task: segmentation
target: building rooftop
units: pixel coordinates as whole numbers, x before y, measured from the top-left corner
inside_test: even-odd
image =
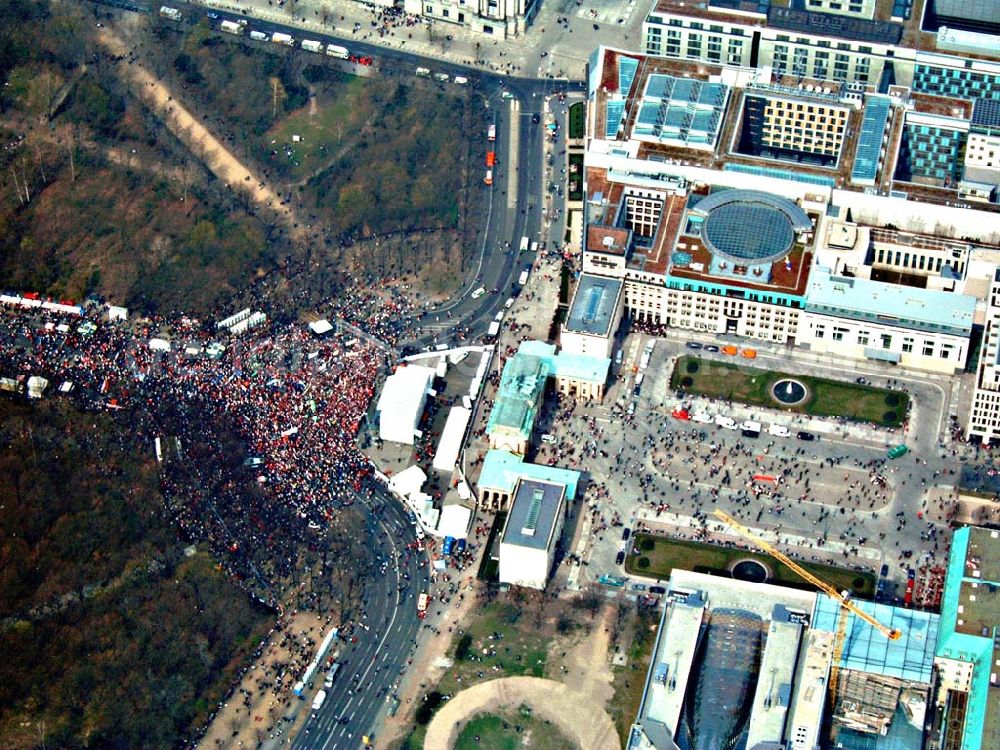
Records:
[[[871,673],[921,683],[931,683],[933,663],[938,634],[939,616],[932,613],[861,600],[853,600],[855,605],[887,627],[901,630],[902,636],[894,642],[852,613],[848,614],[848,622],[844,649],[840,663],[841,668]],[[839,602],[824,594],[818,594],[812,620],[813,629],[836,633],[837,623],[843,612]]]
[[[832,276],[828,269],[817,266],[810,277],[806,299],[806,309],[855,320],[889,320],[898,325],[920,330],[968,336],[971,332],[977,301],[975,297],[942,291],[923,289],[863,279]]]
[[[647,76],[641,98],[636,104],[638,111],[633,124],[631,136],[639,140],[650,140],[662,144],[671,144],[710,150],[714,148],[724,117],[729,96],[729,87],[723,84],[688,78],[681,78],[661,73],[653,73]],[[613,102],[609,101],[606,106],[611,107]],[[609,109],[608,121],[612,119]]]
[[[784,735],[784,729],[791,702],[791,697],[796,662],[802,634],[802,625],[785,619],[773,618],[769,625],[760,666],[760,674],[750,719],[746,747],[753,748],[762,742],[780,743]]]
[[[514,496],[502,536],[501,543],[536,549],[548,549],[553,534],[556,528],[566,488],[561,484],[533,479],[521,479]]]
[[[583,274],[580,278],[565,324],[566,331],[602,336],[606,336],[614,320],[617,303],[623,284],[622,280]]]
[[[991,683],[991,675],[1000,656],[1000,646],[995,635],[1000,627],[1000,612],[996,592],[1000,585],[1000,532],[986,528],[964,527],[954,531],[941,606],[941,620],[937,656],[973,664],[973,673],[965,711],[961,750],[988,750],[1000,746],[1000,687]]]
[[[566,499],[575,501],[580,474],[576,471],[557,467],[525,462],[524,457],[500,450],[489,450],[486,454],[478,481],[479,485],[492,489],[502,489],[509,493],[513,491],[518,481],[524,478],[563,485],[566,489]]]
[[[588,226],[586,248],[587,252],[598,252],[613,255],[623,255],[627,252],[631,239],[631,229],[592,224]]]
[[[735,263],[772,263],[790,252],[796,240],[796,233],[811,230],[812,224],[807,214],[795,203],[784,198],[759,191],[733,189],[713,193],[701,200],[690,209],[689,215],[703,217],[701,224],[701,238],[704,245],[713,255],[721,256]]]
[[[898,45],[903,35],[903,25],[892,21],[870,20],[834,14],[824,13],[772,6],[767,13],[767,25],[771,28],[807,33],[816,35],[889,45]]]
[[[498,429],[515,430],[526,436],[531,434],[540,396],[550,373],[548,361],[544,358],[519,351],[507,361],[504,367],[498,392],[488,421],[487,430],[488,435]]]
[[[891,104],[888,97],[880,96],[870,96],[866,99],[861,129],[857,141],[854,164],[851,174],[851,181],[866,184],[874,184],[877,176],[881,151],[891,111]]]

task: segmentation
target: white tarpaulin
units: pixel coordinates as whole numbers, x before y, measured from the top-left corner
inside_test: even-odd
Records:
[[[434,469],[444,472],[449,472],[453,471],[462,448],[465,432],[471,416],[471,411],[463,407],[451,407],[432,465]]]
[[[426,475],[422,469],[417,465],[413,465],[393,476],[389,480],[390,489],[398,495],[405,497],[409,497],[415,493],[420,493],[426,480]]]
[[[435,373],[433,369],[417,365],[409,365],[398,369],[385,381],[376,409],[379,414],[379,435],[382,440],[413,445],[414,438]]]
[[[457,539],[465,539],[471,522],[472,514],[471,510],[459,504],[444,506],[441,512],[436,535],[453,537]]]

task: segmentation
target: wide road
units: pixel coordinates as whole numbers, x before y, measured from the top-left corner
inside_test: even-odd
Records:
[[[246,37],[252,29],[272,34],[278,31],[290,34],[299,42],[304,38],[344,45],[352,55],[374,57],[374,66],[370,67],[316,55],[330,64],[363,75],[415,77],[418,66],[449,77],[449,81],[438,85],[455,87],[454,76],[465,76],[468,86],[479,89],[489,104],[481,125],[484,142],[489,121],[496,117],[498,165],[492,191],[483,186],[483,198],[489,202],[486,225],[474,251],[472,264],[475,271],[454,298],[414,322],[422,330],[416,339],[406,343],[420,347],[448,341],[459,342],[454,332],[462,328],[467,339],[483,335],[506,299],[516,290],[515,282],[521,270],[533,262],[534,254],[518,252],[521,237],[528,236],[531,242],[543,242],[545,199],[544,125],[546,100],[557,95],[584,92],[584,82],[561,79],[539,79],[507,77],[440,60],[331,34],[322,34],[225,11],[212,11],[215,18],[207,18],[208,10],[191,4],[179,4],[184,13],[184,25],[206,20],[215,27],[223,20],[248,22],[243,43],[270,47],[274,43],[253,41]],[[155,14],[160,4],[143,0],[102,0],[103,5]],[[560,128],[552,149],[565,148],[566,118],[560,116]],[[474,300],[472,293],[481,286],[488,292]],[[483,165],[471,165],[474,174],[478,174]],[[555,208],[566,198],[553,198]],[[555,159],[556,169],[563,160]]]
[[[364,614],[354,632],[357,643],[344,642],[338,658],[341,666],[320,710],[310,715],[305,726],[293,743],[293,747],[303,750],[335,750],[360,747],[362,736],[371,730],[379,713],[393,696],[410,653],[420,622],[416,615],[416,597],[419,592],[426,589],[428,568],[426,555],[408,550],[407,545],[415,541],[415,532],[403,507],[377,486],[373,497],[361,499],[370,508],[369,531],[377,546],[375,569],[367,571]],[[313,693],[307,693],[304,709],[309,711]],[[323,681],[325,674],[319,671],[315,679],[317,687]]]

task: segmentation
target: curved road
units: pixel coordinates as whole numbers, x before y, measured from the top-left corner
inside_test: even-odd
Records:
[[[516,279],[522,269],[534,262],[534,254],[519,252],[520,237],[527,236],[530,242],[543,242],[545,199],[545,102],[551,95],[583,92],[584,83],[555,79],[524,79],[494,75],[479,70],[332,35],[309,32],[251,18],[250,28],[266,32],[285,31],[296,37],[344,43],[353,55],[371,55],[377,62],[372,74],[414,76],[417,67],[428,67],[435,73],[467,76],[470,86],[478,87],[487,100],[490,120],[484,117],[482,127],[483,141],[491,119],[497,126],[495,184],[482,192],[489,199],[488,217],[476,254],[477,276],[466,282],[458,296],[414,321],[423,331],[410,345],[422,346],[449,341],[457,329],[464,328],[467,339],[483,335],[506,299],[516,291]],[[300,750],[330,750],[361,747],[361,737],[370,731],[393,696],[410,654],[421,622],[416,616],[416,596],[427,587],[429,564],[424,556],[407,549],[416,538],[406,510],[377,483],[371,497],[360,499],[369,509],[369,537],[378,540],[377,567],[366,579],[364,615],[354,633],[358,642],[345,644],[338,657],[341,666],[320,710],[313,713],[307,700],[300,708],[311,713],[292,746]],[[155,13],[156,2],[127,0],[126,10]],[[208,11],[185,3],[186,23],[198,22]],[[554,149],[565,148],[566,120],[562,118]],[[219,11],[217,20],[245,20],[244,16]],[[553,198],[553,208],[564,209],[565,198]],[[471,293],[481,286],[488,291],[475,300]],[[103,0],[105,4],[121,8],[126,2]],[[325,57],[331,64],[352,65]]]

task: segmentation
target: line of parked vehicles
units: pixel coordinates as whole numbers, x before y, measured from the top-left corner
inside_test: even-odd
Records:
[[[320,41],[307,39],[299,41],[298,46],[302,49],[313,53],[324,54],[339,59],[366,66],[371,66],[374,61],[371,56],[353,54],[346,48],[340,45],[330,43],[326,44]],[[244,19],[230,20],[221,18],[219,14],[210,10],[206,15],[210,20],[219,21],[219,30],[234,35],[241,36],[248,32],[248,21]],[[289,47],[296,47],[296,41],[291,35],[281,32],[268,33],[255,30],[249,30],[249,37],[255,41],[270,42]],[[184,15],[178,9],[166,6],[161,6],[159,13],[161,17],[178,22],[183,21]]]
[[[672,416],[678,420],[695,422],[705,424],[713,424],[724,429],[734,430],[740,430],[743,436],[753,438],[759,437],[764,430],[762,423],[750,419],[739,423],[731,417],[719,414],[714,415],[701,411],[692,412],[687,406],[681,404],[672,410]],[[786,438],[790,437],[794,434],[787,426],[778,424],[769,424],[766,430],[767,434],[775,437]],[[805,441],[813,441],[819,439],[816,434],[806,431],[796,431],[795,436],[799,439]]]

